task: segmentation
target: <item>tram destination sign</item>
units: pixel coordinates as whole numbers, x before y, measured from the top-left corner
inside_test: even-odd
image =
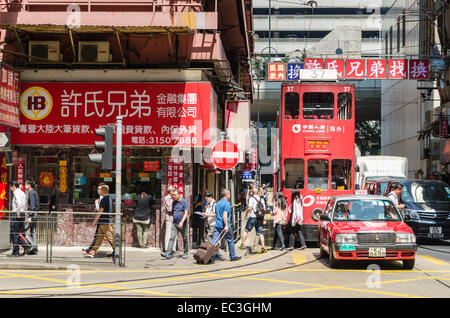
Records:
[[[306,58],[304,63],[268,63],[267,81],[287,81],[310,80],[323,80],[322,78],[311,77],[311,75],[318,75],[311,70],[336,70],[336,79],[349,80],[354,80],[377,79],[383,80],[390,79],[422,80],[430,78],[430,61],[426,59],[403,59],[399,58],[395,59],[336,59]],[[325,80],[331,80],[334,76],[325,76]],[[319,74],[327,74],[325,72]]]

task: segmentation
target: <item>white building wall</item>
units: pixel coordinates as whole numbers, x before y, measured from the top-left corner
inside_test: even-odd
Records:
[[[382,82],[381,95],[381,151],[383,155],[403,156],[408,158],[409,177],[414,178],[416,173],[421,167],[421,146],[418,140],[418,131],[422,129],[423,123],[423,110],[420,99],[420,92],[417,88],[417,81],[413,80],[385,80]],[[406,42],[404,47],[397,53],[397,41],[396,37],[397,17],[405,8],[408,12],[414,11],[418,11],[418,6],[415,0],[397,0],[383,19],[383,38],[391,25],[393,25],[393,54],[398,56],[415,57],[419,54],[420,36],[420,26],[419,22],[406,22]],[[417,18],[407,17],[407,21],[418,20]],[[386,46],[383,40],[383,51]]]

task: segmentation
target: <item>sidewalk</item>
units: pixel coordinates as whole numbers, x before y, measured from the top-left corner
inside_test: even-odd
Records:
[[[6,270],[67,270],[69,265],[78,265],[81,270],[136,269],[160,268],[162,266],[202,266],[197,264],[193,257],[196,250],[191,250],[187,259],[182,258],[183,252],[177,252],[172,259],[168,260],[164,258],[160,255],[161,251],[156,248],[150,248],[144,249],[132,247],[127,247],[125,254],[125,267],[120,267],[114,264],[112,260],[106,256],[111,252],[111,248],[102,247],[95,258],[87,258],[82,255],[81,247],[53,247],[52,254],[52,263],[46,262],[46,246],[39,246],[39,251],[38,255],[26,255],[22,257],[6,257],[11,253],[11,249],[0,249],[0,269]],[[220,250],[222,259],[215,261],[214,265],[225,263],[230,263],[229,256],[224,250]],[[249,254],[248,249],[241,250],[236,247],[236,255],[244,257]]]

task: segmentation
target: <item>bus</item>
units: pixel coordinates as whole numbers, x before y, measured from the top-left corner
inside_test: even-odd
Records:
[[[355,108],[354,85],[334,82],[308,82],[304,83],[286,83],[281,86],[281,103],[277,121],[278,131],[276,146],[276,161],[274,175],[274,192],[282,192],[290,206],[293,192],[297,191],[302,195],[303,209],[303,234],[306,241],[318,242],[317,223],[330,197],[336,195],[355,194],[354,180],[355,154]]]

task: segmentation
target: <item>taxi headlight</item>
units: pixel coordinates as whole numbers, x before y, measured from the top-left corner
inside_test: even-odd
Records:
[[[416,238],[414,234],[408,233],[397,233],[396,243],[416,243]]]
[[[420,219],[419,215],[415,210],[407,209],[406,208],[406,213],[410,215],[408,216],[410,216],[412,220],[418,220]]]
[[[336,243],[345,244],[356,244],[357,242],[357,235],[355,234],[337,234],[336,237]]]

